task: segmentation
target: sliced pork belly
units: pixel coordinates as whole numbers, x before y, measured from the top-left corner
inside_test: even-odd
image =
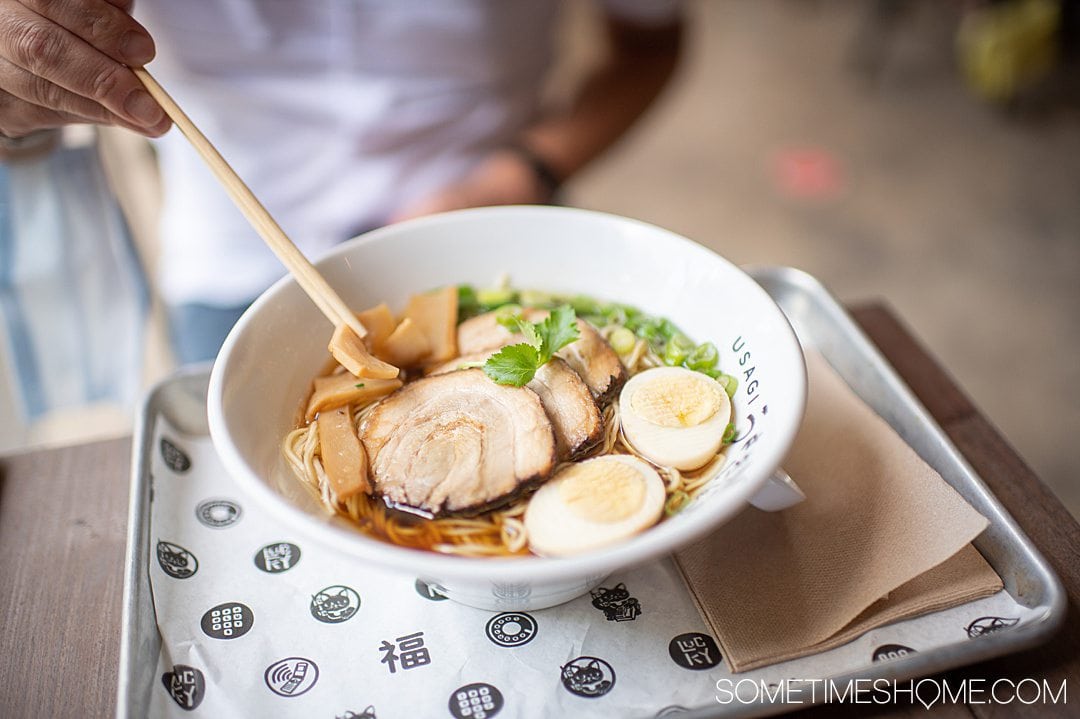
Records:
[[[530,389],[502,386],[493,382],[477,368],[426,377],[411,383],[384,399],[365,421],[360,434],[370,462],[370,479],[376,492],[393,506],[431,516],[477,513],[501,505],[549,476],[555,463],[555,440],[553,428],[539,399]]]
[[[588,387],[577,373],[564,361],[556,357],[537,370],[536,375],[526,386],[538,395],[555,429],[557,452],[560,460],[571,460],[587,454],[602,439],[603,423],[599,408]]]
[[[538,395],[554,428],[558,459],[562,461],[575,459],[589,452],[601,440],[603,429],[602,418],[598,407],[587,386],[576,372],[564,361],[556,357],[539,369],[533,379],[525,386]],[[472,363],[485,361],[493,351],[456,358],[433,370],[432,374],[441,374],[457,370]]]
[[[597,402],[604,406],[617,394],[626,380],[626,372],[614,350],[587,321],[578,319],[580,339],[557,352],[556,356],[565,360],[578,374],[589,388]],[[464,356],[495,350],[505,345],[524,341],[523,336],[510,331],[500,324],[494,311],[467,320],[458,326],[458,351]],[[525,318],[531,322],[538,322],[548,315],[546,310],[526,309]]]
[[[617,354],[595,328],[584,320],[578,319],[580,339],[558,351],[555,356],[562,358],[583,380],[600,406],[605,405],[617,395],[627,378],[626,371]]]
[[[523,336],[512,332],[499,323],[497,314],[493,311],[470,318],[459,324],[457,330],[457,340],[459,356],[465,357],[495,350],[506,345],[524,341]]]

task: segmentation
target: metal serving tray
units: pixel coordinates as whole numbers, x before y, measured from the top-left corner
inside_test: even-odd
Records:
[[[975,641],[955,641],[882,662],[868,663],[856,671],[833,673],[827,677],[838,683],[857,678],[899,680],[923,676],[1020,650],[1045,640],[1061,625],[1067,601],[1059,581],[1039,553],[872,344],[819,282],[799,270],[777,267],[756,267],[748,270],[781,306],[805,347],[817,349],[856,392],[991,523],[974,544],[1003,579],[1005,590],[1016,604],[1027,610],[1025,620],[993,631]],[[159,384],[146,398],[137,422],[133,452],[117,712],[119,719],[150,716],[154,692],[161,692],[159,677],[162,644],[150,576],[151,559],[150,503],[153,489],[150,469],[159,419],[187,436],[204,438],[208,433],[205,402],[209,368],[202,366],[182,371]],[[767,715],[796,707],[782,704],[725,704],[703,701],[678,714],[689,718]],[[814,657],[797,660],[798,676],[813,677]],[[646,716],[658,716],[655,707]]]

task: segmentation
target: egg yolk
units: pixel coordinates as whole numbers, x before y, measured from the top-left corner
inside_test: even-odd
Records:
[[[703,375],[683,375],[675,377],[666,377],[644,384],[631,397],[632,410],[641,418],[654,424],[666,427],[690,427],[698,425],[712,417],[721,408],[720,385]]]
[[[595,522],[611,523],[625,520],[638,511],[644,501],[645,493],[645,483],[639,471],[619,461],[611,460],[578,465],[567,470],[559,486],[559,496],[563,503],[578,517]]]

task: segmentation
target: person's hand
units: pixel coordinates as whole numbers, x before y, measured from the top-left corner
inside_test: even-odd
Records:
[[[495,205],[548,203],[551,199],[551,192],[523,154],[511,149],[493,151],[463,180],[401,209],[391,218],[393,222],[450,210]]]
[[[156,51],[149,33],[127,13],[133,0],[0,0],[0,134],[14,139],[38,130],[76,122],[119,125],[149,136],[160,136],[170,127],[170,121],[128,67],[143,65],[152,59]]]

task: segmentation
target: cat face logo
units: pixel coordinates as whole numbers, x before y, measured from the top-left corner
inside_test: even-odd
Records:
[[[349,619],[357,612],[361,603],[359,595],[351,588],[341,585],[335,585],[323,589],[313,596],[310,606],[311,613],[314,618],[325,623],[340,623]]]
[[[616,679],[614,671],[610,664],[599,658],[588,656],[582,656],[571,661],[562,667],[561,681],[564,687],[575,695],[588,698],[594,698],[602,696],[609,692],[613,687]]]
[[[972,638],[1000,631],[1006,629],[1015,625],[1019,622],[1019,618],[988,617],[980,617],[969,624],[966,630],[969,637]]]
[[[345,714],[339,717],[335,715],[335,719],[377,719],[376,711],[373,705],[368,705],[361,713],[357,713],[350,710],[345,712]]]
[[[198,707],[202,700],[205,692],[205,680],[201,670],[185,665],[174,665],[173,670],[162,675],[162,682],[172,698],[181,708],[190,711]]]
[[[635,598],[631,597],[624,583],[620,583],[611,588],[600,587],[591,591],[592,605],[604,613],[606,620],[619,622],[635,620],[642,612],[641,603]]]
[[[177,544],[159,540],[156,549],[156,553],[159,564],[163,571],[170,576],[179,579],[185,579],[194,575],[198,569],[198,562],[195,556],[189,551]]]

